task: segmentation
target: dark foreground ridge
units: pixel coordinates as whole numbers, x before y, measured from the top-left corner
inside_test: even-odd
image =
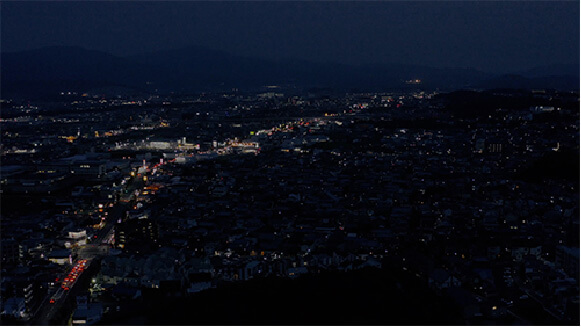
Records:
[[[135,303],[134,308],[105,318],[100,322],[105,325],[145,324],[152,325],[342,325],[464,325],[461,312],[449,297],[437,295],[417,280],[409,276],[384,269],[375,269],[369,268],[345,273],[329,272],[316,276],[306,276],[293,280],[277,278],[267,278],[205,291],[189,297],[179,298],[166,298],[155,292],[145,294],[142,303]]]

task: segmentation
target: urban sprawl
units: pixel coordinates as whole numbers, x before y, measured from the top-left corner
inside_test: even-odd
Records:
[[[124,305],[152,293],[181,298],[225,285],[274,276],[293,279],[333,271],[368,269],[396,269],[459,306],[466,323],[532,323],[541,314],[560,323],[579,322],[579,180],[561,176],[570,152],[579,155],[579,94],[537,90],[526,95],[540,103],[520,108],[491,108],[486,114],[462,115],[446,110],[446,98],[435,92],[414,92],[326,94],[320,90],[292,96],[273,85],[260,93],[229,92],[194,95],[106,95],[62,91],[59,101],[50,103],[2,100],[1,189],[2,194],[1,295],[3,320],[29,324],[92,324],[124,309]],[[512,99],[514,90],[494,95]]]

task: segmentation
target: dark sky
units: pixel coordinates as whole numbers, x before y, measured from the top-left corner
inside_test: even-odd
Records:
[[[285,58],[300,58],[314,61],[358,64],[371,63],[399,63],[420,64],[438,67],[472,67],[491,72],[511,72],[530,68],[534,66],[559,63],[579,64],[579,2],[527,2],[523,1],[477,2],[422,1],[410,2],[212,2],[114,1],[90,2],[3,2],[1,4],[1,51],[12,51],[37,48],[50,45],[74,45],[121,55],[128,55],[151,51],[197,45],[223,50],[236,54],[274,59]]]

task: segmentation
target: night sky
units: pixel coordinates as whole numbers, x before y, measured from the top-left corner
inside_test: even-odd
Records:
[[[419,64],[437,67],[472,67],[489,72],[512,72],[550,64],[579,64],[579,2],[527,2],[521,1],[489,2],[306,2],[72,2],[1,2],[1,51],[17,51],[53,45],[73,45],[123,56],[153,51],[196,45],[227,51],[235,54],[272,59],[297,58],[320,62],[334,62],[354,64],[381,63]]]

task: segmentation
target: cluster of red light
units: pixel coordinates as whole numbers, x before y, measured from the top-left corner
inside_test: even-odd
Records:
[[[70,289],[71,285],[75,282],[79,275],[84,271],[86,264],[87,260],[80,260],[71,270],[67,276],[68,277],[65,277],[63,282],[61,286],[65,291]]]
[[[163,165],[165,165],[165,163],[160,163],[153,165],[152,169],[153,168],[157,168]],[[176,160],[175,158],[168,161],[169,162],[175,162]]]

